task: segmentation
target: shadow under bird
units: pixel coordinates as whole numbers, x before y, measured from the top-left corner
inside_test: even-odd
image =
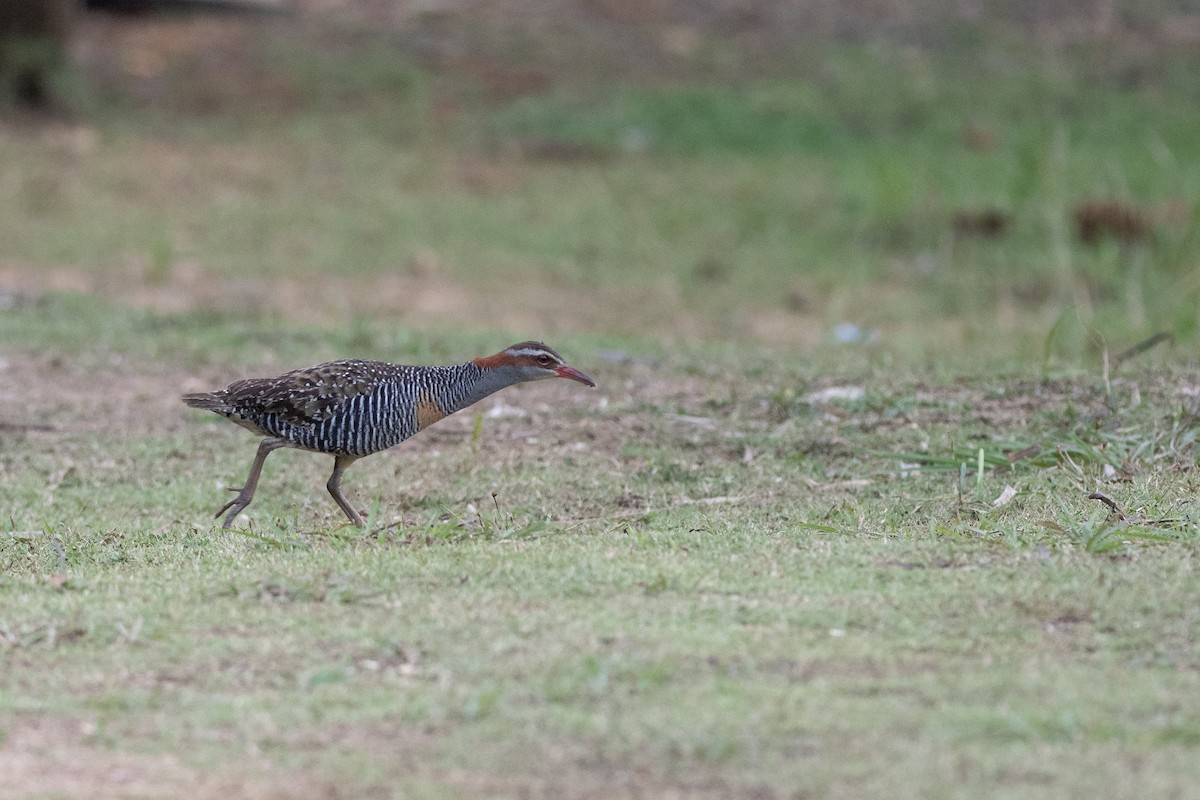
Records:
[[[565,362],[551,347],[539,342],[528,341],[513,345],[493,355],[450,366],[412,366],[365,360],[332,361],[270,378],[244,378],[216,391],[182,395],[183,402],[192,407],[214,412],[263,437],[244,486],[230,489],[239,494],[216,513],[217,518],[227,512],[222,528],[227,528],[252,501],[265,459],[275,448],[288,447],[334,455],[334,469],[326,485],[329,493],[354,525],[364,527],[364,518],[348,501],[339,486],[343,472],[359,458],[390,448],[447,416],[477,402],[499,390],[518,383],[556,377],[565,378],[595,387],[594,381]]]

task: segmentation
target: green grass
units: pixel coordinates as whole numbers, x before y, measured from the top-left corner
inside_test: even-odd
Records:
[[[1069,57],[1037,58],[1004,41],[978,59],[951,52],[849,47],[746,84],[582,81],[499,104],[373,47],[357,56],[306,55],[285,37],[268,45],[269,62],[304,86],[300,110],[172,116],[161,109],[93,109],[85,133],[0,131],[0,280],[33,287],[0,301],[0,755],[8,797],[955,797],[1186,796],[1200,780],[1200,542],[1197,395],[1195,91],[1164,56],[1158,80],[1128,88],[1101,81]],[[256,444],[242,429],[179,404],[179,394],[346,355],[443,364],[542,335],[600,386],[524,385],[500,396],[522,415],[492,418],[487,402],[349,470],[343,486],[372,526],[350,529],[323,488],[333,460],[290,450],[271,455],[255,502],[231,532],[210,518],[248,469]],[[1156,238],[1134,246],[1077,243],[1069,226],[1074,202],[1110,195],[1156,215]],[[998,240],[953,240],[954,211],[994,205],[1012,213],[1012,231]],[[434,289],[455,300],[450,315],[428,314],[409,297]],[[538,141],[581,146],[567,162],[536,158]],[[874,339],[837,345],[834,328],[853,321]],[[967,124],[993,131],[990,151],[963,145]],[[435,120],[439,92],[464,99],[453,120]],[[1117,356],[1160,330],[1174,339],[1122,360]]]
[[[566,796],[647,792],[873,795],[1063,796],[1130,786],[1135,774],[1163,793],[1193,784],[1200,729],[1197,634],[1196,416],[1179,401],[1190,372],[1164,366],[1132,371],[1108,399],[1098,377],[1034,383],[1010,375],[983,380],[942,372],[902,379],[891,368],[844,365],[841,376],[873,387],[861,401],[804,402],[806,391],[832,382],[822,365],[776,352],[769,371],[716,351],[657,355],[656,365],[598,361],[595,345],[574,336],[556,343],[600,381],[603,409],[592,392],[555,392],[555,408],[536,412],[537,443],[526,442],[530,422],[457,419],[347,473],[350,496],[374,513],[371,532],[349,529],[322,490],[329,459],[285,451],[271,457],[259,495],[240,531],[220,532],[208,516],[247,469],[254,442],[236,427],[178,406],[172,388],[192,371],[213,372],[222,352],[234,362],[277,342],[279,359],[332,354],[363,340],[411,354],[464,349],[475,341],[406,343],[365,322],[359,334],[205,317],[158,318],[66,297],[7,314],[16,374],[58,397],[48,413],[9,411],[0,450],[8,507],[0,543],[0,709],[11,747],[47,757],[27,731],[33,721],[66,720],[65,746],[99,766],[121,753],[160,795],[183,791],[154,759],[170,752],[215,782],[251,778],[279,788],[297,780],[350,787],[356,796],[514,796],[531,789]],[[70,364],[36,376],[22,353],[71,353]],[[556,386],[508,391],[504,402],[536,408]],[[135,403],[148,384],[160,388],[135,414],[96,420],[97,411]],[[1085,494],[1101,488],[1130,519],[1119,524]],[[101,319],[118,331],[89,343],[72,336]],[[1018,490],[1010,504],[991,507],[1006,484]],[[136,361],[110,361],[122,340]],[[95,384],[74,402],[70,386]],[[42,773],[30,787],[57,785]],[[1033,448],[1014,462],[1001,454]],[[41,420],[52,430],[19,430]]]

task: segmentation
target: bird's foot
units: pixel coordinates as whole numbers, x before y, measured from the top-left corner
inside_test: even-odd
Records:
[[[230,491],[238,492],[238,496],[222,506],[215,514],[213,518],[219,518],[228,511],[228,513],[223,523],[222,528],[227,530],[231,527],[234,520],[251,502],[253,495],[246,496],[243,488],[228,487]]]

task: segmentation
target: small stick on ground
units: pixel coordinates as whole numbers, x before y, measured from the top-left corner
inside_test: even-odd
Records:
[[[1108,506],[1112,513],[1122,522],[1126,521],[1126,518],[1114,501],[1102,493],[1098,492],[1093,492],[1088,495],[1088,499],[1098,500]]]
[[[1010,464],[1020,460],[1040,454],[1044,449],[1038,445],[1033,445],[1018,451],[1007,453],[1006,458]]]
[[[1151,349],[1164,342],[1174,342],[1174,336],[1169,332],[1160,332],[1145,340],[1132,346],[1116,356],[1113,366],[1114,371],[1120,367],[1124,362],[1133,358]]]
[[[68,564],[64,548],[60,539],[56,536],[51,538],[51,543],[58,559],[59,573],[64,579],[68,571]]]

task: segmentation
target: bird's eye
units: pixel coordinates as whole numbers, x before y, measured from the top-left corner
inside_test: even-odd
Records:
[[[542,366],[550,366],[553,362],[552,358],[546,354],[542,354],[537,357],[537,362]]]

